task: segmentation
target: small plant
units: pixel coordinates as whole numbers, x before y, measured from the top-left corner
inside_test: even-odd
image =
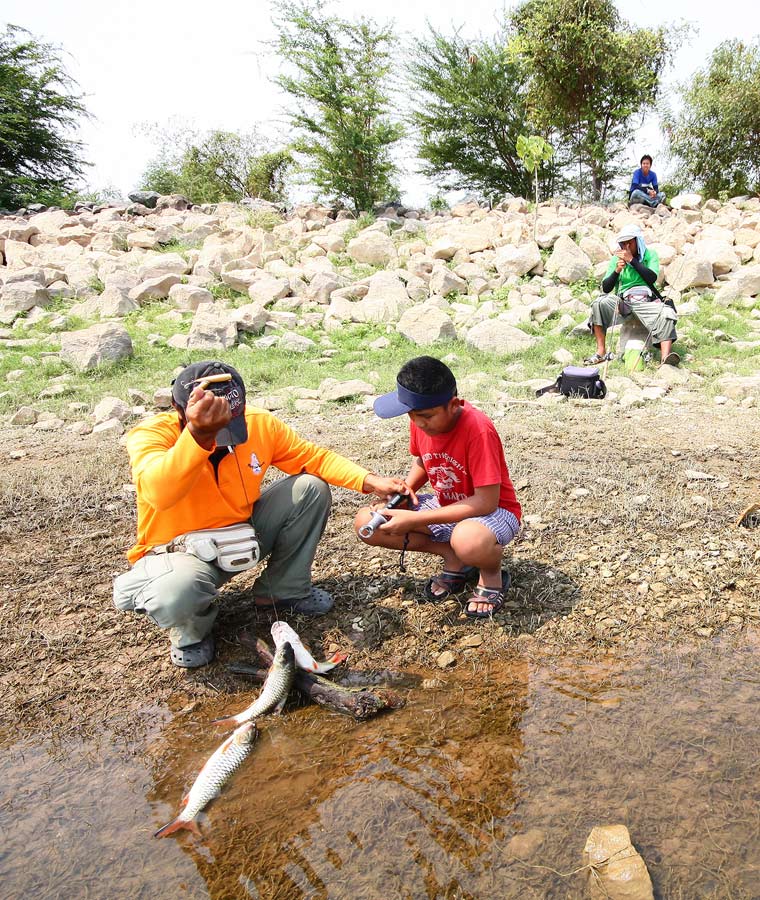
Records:
[[[538,135],[529,136],[519,135],[517,142],[516,151],[526,170],[534,175],[535,202],[534,213],[534,240],[536,239],[537,227],[538,193],[539,189],[538,172],[541,163],[550,160],[554,152],[551,145]]]
[[[443,198],[439,193],[430,199],[430,209],[435,212],[443,212],[449,210],[449,205]]]
[[[276,227],[284,223],[284,218],[273,210],[261,209],[249,211],[246,217],[246,222],[251,228],[264,230],[270,232]]]
[[[98,276],[94,276],[88,280],[88,288],[99,295],[102,294],[105,289],[105,285],[103,281]]]

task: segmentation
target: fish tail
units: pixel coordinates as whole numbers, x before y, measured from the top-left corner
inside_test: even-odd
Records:
[[[343,662],[349,658],[347,653],[336,652],[328,661],[337,665]]]
[[[194,819],[188,820],[182,820],[178,815],[175,819],[163,826],[154,833],[154,837],[165,837],[179,830],[184,829],[189,830],[200,836],[201,834],[199,826]]]

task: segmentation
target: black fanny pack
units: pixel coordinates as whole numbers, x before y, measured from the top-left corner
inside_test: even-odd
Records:
[[[537,397],[550,392],[556,392],[568,397],[576,397],[586,399],[603,399],[606,395],[607,391],[605,383],[600,377],[599,369],[595,367],[580,367],[570,366],[565,368],[555,382],[547,387],[536,390]]]

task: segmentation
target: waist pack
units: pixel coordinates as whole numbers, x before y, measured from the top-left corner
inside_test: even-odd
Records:
[[[554,383],[544,388],[536,390],[537,397],[550,392],[556,392],[568,397],[576,397],[586,399],[603,399],[607,392],[606,386],[600,375],[599,369],[595,367],[582,367],[570,366],[565,368]]]
[[[206,562],[213,562],[224,571],[235,573],[252,568],[258,563],[260,556],[260,549],[254,528],[250,523],[239,523],[233,525],[215,529],[199,530],[180,535],[167,544],[153,549],[153,553],[170,552],[187,552]]]

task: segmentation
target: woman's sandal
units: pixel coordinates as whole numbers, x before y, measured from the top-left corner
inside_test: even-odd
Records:
[[[452,595],[460,593],[466,588],[469,581],[478,575],[478,570],[472,566],[467,566],[456,572],[446,570],[428,579],[424,586],[424,602],[434,602],[443,600]],[[434,584],[444,589],[437,594],[433,589]]]
[[[490,618],[503,608],[505,600],[504,596],[511,586],[511,576],[507,570],[502,570],[502,589],[488,588],[480,586],[475,587],[472,594],[466,602],[465,611],[465,616],[470,618],[479,619]],[[492,607],[489,611],[470,610],[469,606],[473,603],[485,603]]]

